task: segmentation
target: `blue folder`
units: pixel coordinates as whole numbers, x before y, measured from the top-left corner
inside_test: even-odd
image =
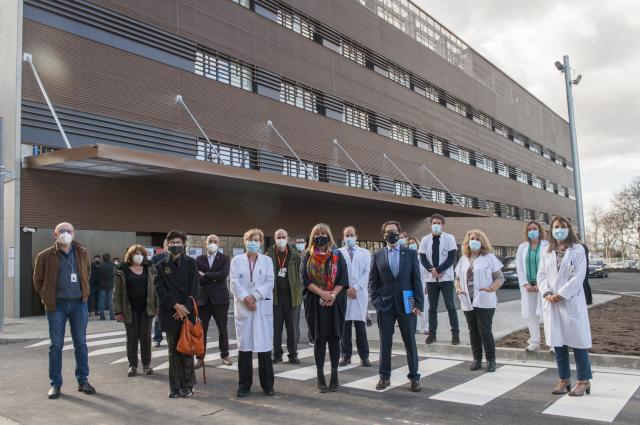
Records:
[[[403,296],[403,300],[406,314],[410,314],[414,306],[414,294],[413,290],[405,290],[403,291],[402,292]]]

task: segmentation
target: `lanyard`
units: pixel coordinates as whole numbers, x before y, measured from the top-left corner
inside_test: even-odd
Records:
[[[257,257],[256,260],[252,262],[247,253],[247,258],[249,263],[250,277],[250,282],[253,283],[254,283],[253,276],[253,274],[257,260]]]
[[[71,249],[70,253],[71,261],[68,260],[64,254],[65,253],[61,253],[61,257],[65,262],[71,266],[71,273],[75,273],[75,254]]]
[[[285,264],[286,258],[287,260],[288,250],[288,246],[285,251],[285,253],[284,257],[281,262],[279,253],[276,248],[277,263],[278,262],[279,269],[282,269]]]

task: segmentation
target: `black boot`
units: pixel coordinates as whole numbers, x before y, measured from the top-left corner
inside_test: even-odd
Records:
[[[317,373],[317,386],[319,390],[321,393],[325,393],[328,391],[328,387],[327,387],[325,378],[324,371],[318,368]]]
[[[481,365],[482,363],[481,359],[474,359],[470,366],[470,370],[473,371],[475,371],[481,369]]]
[[[489,372],[495,372],[496,370],[496,363],[495,359],[493,360],[488,360],[487,363],[486,371]]]
[[[338,390],[339,383],[338,382],[338,369],[336,368],[332,368],[331,371],[330,383],[329,388],[330,391],[334,392]]]

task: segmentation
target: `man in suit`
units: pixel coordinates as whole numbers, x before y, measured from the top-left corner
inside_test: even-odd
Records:
[[[415,337],[417,317],[423,309],[424,301],[418,259],[414,252],[405,247],[400,247],[398,243],[402,229],[400,223],[396,221],[388,221],[383,224],[381,231],[387,246],[376,251],[373,256],[369,277],[369,292],[372,303],[376,310],[380,337],[380,348],[381,354],[379,370],[380,379],[375,389],[382,390],[390,385],[391,367],[391,354],[395,324],[397,320],[406,351],[409,370],[408,378],[411,383],[411,391],[418,393],[421,389],[419,380],[417,347]],[[408,314],[406,311],[403,291],[412,291],[413,304]]]
[[[218,251],[220,241],[217,235],[213,234],[207,237],[205,246],[206,254],[198,256],[196,260],[200,284],[200,294],[198,300],[199,311],[204,331],[205,347],[206,351],[207,336],[209,324],[212,316],[214,319],[219,333],[219,350],[223,365],[232,365],[229,355],[229,342],[227,326],[227,318],[230,301],[227,283],[230,267],[230,260],[228,256]],[[195,368],[201,368],[205,360],[199,358]]]

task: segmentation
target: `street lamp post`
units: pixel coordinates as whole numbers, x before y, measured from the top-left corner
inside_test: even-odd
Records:
[[[564,73],[565,79],[567,103],[568,107],[568,115],[570,131],[571,147],[572,152],[573,172],[576,200],[576,204],[579,236],[582,241],[585,241],[585,231],[583,209],[580,171],[576,132],[572,90],[572,86],[577,85],[581,80],[582,76],[578,75],[575,79],[572,80],[570,63],[568,54],[563,56],[563,63],[555,62],[555,65],[558,70]]]

